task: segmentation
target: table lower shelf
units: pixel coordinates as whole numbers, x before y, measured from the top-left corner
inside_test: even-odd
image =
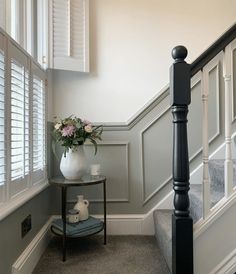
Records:
[[[78,222],[73,224],[66,222],[66,237],[76,238],[77,237],[83,237],[91,235],[98,233],[104,229],[104,222],[103,222],[99,219],[90,216],[87,220]],[[51,230],[55,235],[59,236],[63,236],[63,221],[61,218],[53,221],[51,226]]]

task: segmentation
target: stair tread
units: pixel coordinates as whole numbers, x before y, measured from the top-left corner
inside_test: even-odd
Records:
[[[190,199],[190,214],[193,219],[193,223],[196,223],[202,216],[202,185],[198,184],[200,185],[190,185],[189,197]]]
[[[172,260],[172,246],[171,242],[172,234],[172,216],[173,210],[165,209],[158,210],[154,211],[153,215],[154,219],[155,232],[156,238],[161,249],[168,266],[171,270]],[[224,197],[224,160],[218,159],[209,161],[210,185],[210,190],[211,208]],[[202,216],[202,199],[203,199],[202,195],[203,191],[202,184],[196,184],[190,185],[189,198],[190,196],[190,215],[193,219],[193,222],[196,223]],[[236,160],[233,160],[233,183],[236,187]]]

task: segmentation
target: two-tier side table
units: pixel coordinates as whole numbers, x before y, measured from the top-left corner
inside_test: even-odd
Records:
[[[60,187],[61,189],[61,219],[54,220],[51,226],[51,231],[56,235],[62,237],[62,260],[65,261],[66,259],[66,242],[67,238],[74,238],[83,237],[91,235],[98,233],[104,229],[104,244],[106,244],[106,177],[101,175],[97,176],[85,175],[81,179],[77,180],[68,180],[63,177],[56,177],[49,180],[50,185]],[[68,187],[72,187],[89,186],[96,185],[101,183],[103,186],[103,196],[104,214],[104,218],[103,223],[101,220],[90,217],[87,221],[83,221],[76,224],[68,224],[66,214],[67,195],[67,191]]]

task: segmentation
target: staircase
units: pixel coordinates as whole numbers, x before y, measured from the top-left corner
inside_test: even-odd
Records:
[[[236,274],[236,241],[229,231],[236,227],[236,222],[232,221],[236,215],[236,162],[232,156],[232,131],[236,132],[235,123],[236,119],[235,102],[236,91],[235,86],[236,64],[235,60],[236,44],[236,23],[220,37],[215,43],[190,65],[186,63],[187,49],[182,46],[178,46],[172,50],[172,55],[175,60],[170,70],[170,88],[171,106],[173,118],[173,159],[172,163],[174,196],[173,209],[157,209],[153,213],[156,239],[172,274],[219,274]],[[202,178],[199,183],[190,185],[187,126],[188,107],[191,102],[191,91],[190,86],[191,78],[198,73],[201,77],[202,119]],[[209,136],[209,99],[212,92],[216,92],[217,87],[210,92],[210,86],[205,72],[212,66],[211,61],[219,55],[222,55],[222,69],[219,73],[224,81],[223,95],[224,108],[220,110],[223,114],[223,126],[219,126],[219,135],[224,135],[225,158],[221,160],[209,160],[209,147],[211,143]],[[215,112],[220,111],[216,108]]]
[[[170,270],[172,269],[172,244],[171,221],[171,217],[173,213],[173,210],[155,210],[153,214],[154,218],[155,236],[157,240],[159,246],[162,251],[164,257]],[[210,160],[209,163],[209,169],[211,185],[211,208],[215,206],[224,196],[224,160]],[[194,224],[202,218],[203,207],[202,196],[202,184],[191,185],[189,194],[190,200],[190,215],[192,216]],[[233,181],[235,187],[236,185],[236,159],[233,162],[234,171],[233,175]]]

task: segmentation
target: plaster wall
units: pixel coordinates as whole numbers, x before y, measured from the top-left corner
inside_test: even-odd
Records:
[[[169,67],[172,61],[170,54],[173,47],[179,44],[185,45],[189,50],[187,61],[191,62],[197,57],[227,29],[235,22],[236,1],[232,0],[201,0],[197,1],[181,0],[177,2],[169,0],[164,1],[158,0],[90,0],[90,73],[84,73],[64,71],[54,71],[52,76],[54,115],[64,117],[73,114],[97,122],[125,122],[158,93],[168,83]]]

